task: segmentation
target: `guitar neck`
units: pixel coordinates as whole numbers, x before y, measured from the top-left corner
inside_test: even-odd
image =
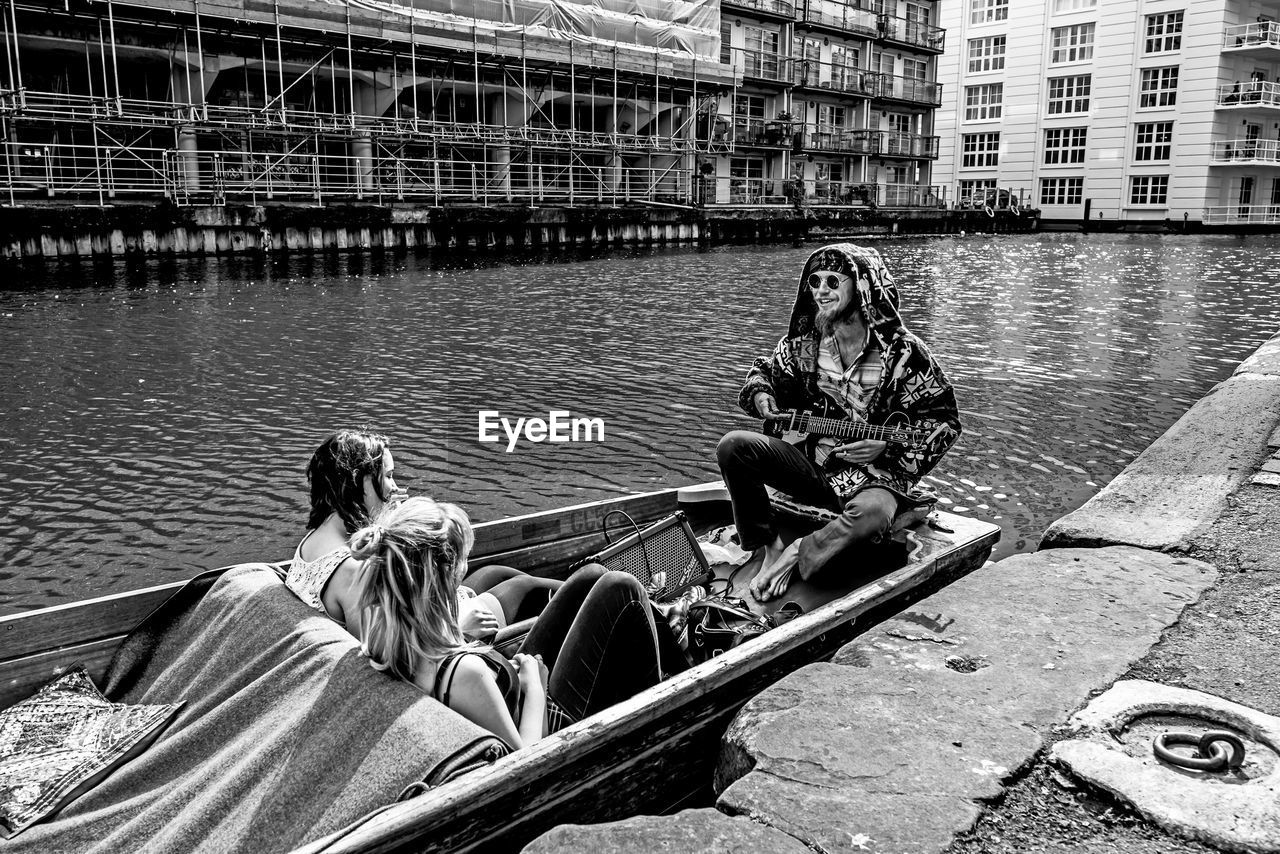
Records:
[[[928,434],[905,427],[897,427],[877,425],[845,419],[829,418],[802,413],[792,413],[786,429],[804,433],[808,433],[843,439],[869,439],[907,445],[922,444],[927,440]]]

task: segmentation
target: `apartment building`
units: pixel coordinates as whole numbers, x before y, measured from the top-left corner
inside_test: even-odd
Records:
[[[730,181],[720,202],[745,203],[784,199],[819,205],[872,204],[893,207],[939,207],[944,199],[933,186],[931,164],[938,155],[938,140],[933,129],[933,112],[941,102],[941,90],[935,80],[937,59],[945,47],[945,33],[937,24],[937,3],[932,0],[849,0],[721,0],[721,61],[741,72],[741,83],[722,97],[718,112],[726,118],[720,131],[732,141],[733,153],[726,156]]]
[[[951,187],[958,205],[1021,204],[1039,207],[1044,223],[1110,220],[1141,225],[1280,223],[1280,31],[1280,3],[1235,0],[964,0],[943,4],[941,23],[950,33],[938,74],[947,95],[937,117],[941,149],[934,180]]]

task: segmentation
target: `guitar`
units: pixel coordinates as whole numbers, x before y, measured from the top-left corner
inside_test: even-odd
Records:
[[[782,426],[784,432],[782,439],[792,444],[798,444],[811,434],[848,440],[861,439],[871,439],[906,446],[920,446],[926,444],[933,436],[934,431],[914,430],[909,423],[900,426],[876,425],[854,420],[824,417],[802,412],[786,411],[773,420]]]

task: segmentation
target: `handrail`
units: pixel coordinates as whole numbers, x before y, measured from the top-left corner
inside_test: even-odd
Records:
[[[1223,43],[1224,48],[1239,47],[1250,47],[1263,46],[1280,48],[1280,22],[1266,21],[1225,27]]]
[[[1258,139],[1238,139],[1214,141],[1212,148],[1212,161],[1217,162],[1238,162],[1242,161],[1255,162],[1280,163],[1280,141],[1271,139]]]
[[[1280,224],[1280,205],[1237,205],[1207,206],[1203,212],[1203,222],[1207,225],[1251,224],[1270,225]]]
[[[1218,87],[1218,96],[1217,105],[1222,106],[1280,106],[1280,83],[1265,81],[1249,80],[1251,81],[1237,81],[1231,84],[1225,84]]]

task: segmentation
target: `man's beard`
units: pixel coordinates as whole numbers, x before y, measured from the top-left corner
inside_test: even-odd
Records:
[[[851,303],[842,310],[834,308],[827,309],[818,308],[814,320],[815,327],[823,338],[833,335],[836,327],[850,318],[857,309],[855,303]]]

